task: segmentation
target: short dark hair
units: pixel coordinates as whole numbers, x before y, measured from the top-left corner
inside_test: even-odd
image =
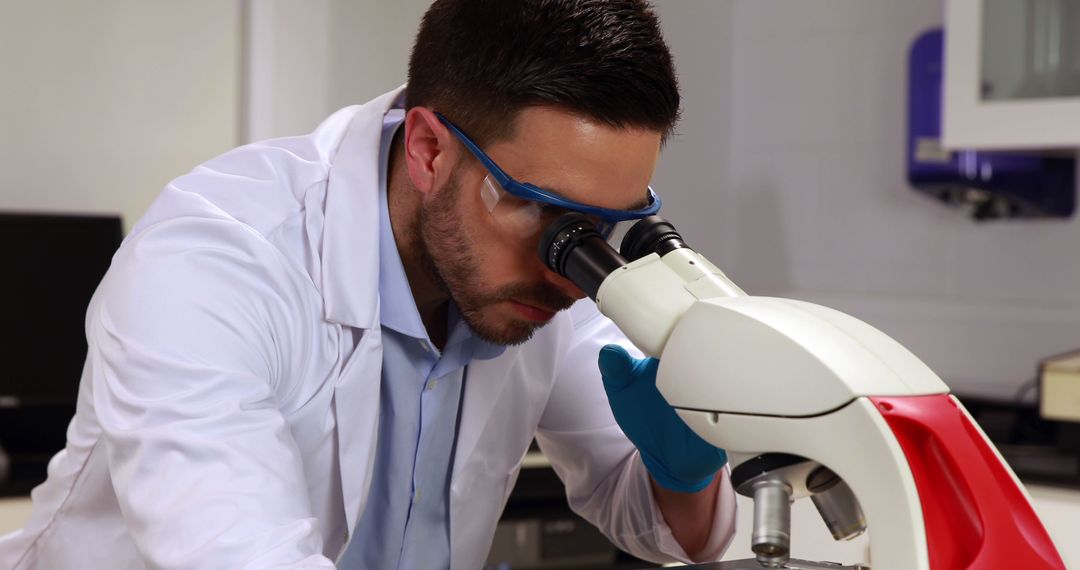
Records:
[[[409,61],[406,107],[425,106],[443,113],[482,145],[512,134],[513,122],[519,111],[531,106],[553,106],[617,128],[645,128],[668,135],[679,118],[680,99],[672,55],[662,36],[655,12],[644,0],[436,0],[424,15]]]

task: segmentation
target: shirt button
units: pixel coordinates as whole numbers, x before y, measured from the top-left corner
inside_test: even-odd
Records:
[[[414,495],[413,502],[416,503],[420,501],[421,493],[419,488],[418,488],[414,491]]]
[[[418,341],[420,345],[424,351],[429,353],[431,352],[431,348],[428,343],[427,341],[421,340],[419,341]]]
[[[427,382],[426,389],[429,391],[434,390],[438,384],[438,380],[437,379],[433,379]]]

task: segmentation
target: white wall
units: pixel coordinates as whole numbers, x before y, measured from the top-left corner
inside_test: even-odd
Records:
[[[246,82],[248,103],[244,141],[308,133],[324,118],[341,107],[364,102],[405,82],[409,52],[421,17],[430,0],[400,0],[393,2],[374,0],[246,0],[248,33]]]
[[[8,0],[0,8],[0,210],[121,213],[129,228],[170,179],[242,142],[308,132],[335,109],[367,100],[404,82],[409,48],[427,0],[388,2],[373,0],[195,0],[183,3],[137,0],[108,0],[91,4],[69,0]]]
[[[182,3],[110,0],[89,3],[75,0],[5,0],[0,10],[0,210],[120,212],[129,227],[170,179],[236,144],[240,89],[239,1],[195,0]]]
[[[724,266],[734,256],[734,211],[726,207],[734,113],[732,85],[734,3],[726,1],[704,0],[659,0],[654,3],[665,37],[673,52],[682,94],[682,119],[663,151],[652,185],[664,201],[662,214],[675,222],[690,244],[719,265]]]
[[[405,83],[411,47],[422,16],[430,4],[430,0],[397,0],[391,3],[380,0],[334,0],[333,5],[331,67],[332,71],[329,102],[332,109],[363,102]]]
[[[918,33],[941,22],[941,0],[815,0],[807,3],[776,0],[734,0],[732,74],[711,76],[712,85],[731,89],[730,176],[722,192],[722,215],[734,227],[713,232],[707,240],[734,240],[734,256],[724,260],[723,268],[749,292],[803,298],[839,308],[874,324],[912,349],[958,391],[1008,397],[1035,372],[1036,359],[1080,345],[1080,265],[1073,260],[1080,245],[1080,220],[978,223],[911,190],[905,182],[904,159],[907,48]],[[702,164],[694,176],[705,181],[713,167]]]
[[[977,223],[909,190],[904,179],[905,61],[909,42],[921,30],[941,23],[939,0],[818,0],[794,3],[777,0],[659,0],[656,5],[675,55],[685,97],[684,118],[664,153],[654,184],[666,201],[665,213],[680,225],[689,241],[715,260],[749,291],[811,299],[851,312],[901,340],[960,391],[1007,395],[1033,374],[1037,358],[1077,346],[1080,339],[1080,264],[1069,263],[1080,239],[1080,221]],[[114,0],[88,7],[78,2],[13,0],[0,7],[0,67],[6,71],[0,96],[0,208],[123,212],[130,225],[168,180],[241,140],[307,132],[336,107],[365,100],[403,82],[411,40],[427,1],[265,0],[247,3],[247,64],[241,65],[240,2],[203,1],[183,4]]]
[[[327,0],[243,0],[244,10],[243,126],[240,138],[243,143],[310,132],[328,113],[331,2]]]

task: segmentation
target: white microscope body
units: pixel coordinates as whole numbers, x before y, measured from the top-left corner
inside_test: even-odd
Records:
[[[660,393],[701,438],[728,451],[735,489],[755,499],[755,522],[752,545],[758,561],[724,568],[782,567],[827,568],[788,563],[789,501],[810,495],[836,539],[850,538],[870,528],[870,562],[875,570],[1064,569],[1062,562],[1015,475],[944,382],[907,349],[877,329],[844,313],[806,302],[746,295],[709,261],[684,245],[672,226],[656,217],[639,222],[627,235],[621,248],[628,264],[595,235],[564,224],[561,234],[554,223],[545,236],[546,262],[589,292],[603,312],[645,353],[660,358],[657,382]]]

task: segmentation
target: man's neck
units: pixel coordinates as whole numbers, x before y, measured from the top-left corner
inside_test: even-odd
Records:
[[[399,128],[392,141],[387,168],[387,202],[391,227],[400,258],[419,314],[432,343],[441,350],[445,345],[448,333],[448,316],[449,294],[433,280],[420,261],[422,244],[420,236],[419,213],[422,204],[420,192],[411,184],[405,162],[403,140],[403,128]]]

